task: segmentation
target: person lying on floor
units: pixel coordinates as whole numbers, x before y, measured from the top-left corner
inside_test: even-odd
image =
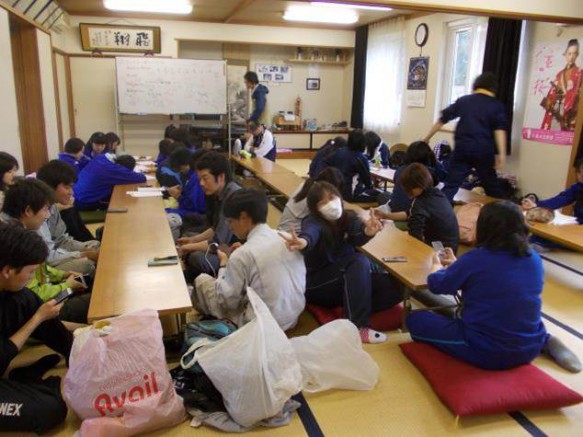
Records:
[[[370,317],[372,313],[393,307],[401,301],[402,297],[398,286],[388,274],[371,273],[371,264],[367,257],[361,253],[357,252],[356,248],[365,244],[382,230],[382,223],[371,214],[369,219],[364,223],[353,211],[347,211],[343,208],[342,197],[337,188],[326,182],[315,182],[308,192],[307,201],[310,215],[303,220],[301,231],[298,236],[292,228],[291,236],[282,236],[286,241],[288,249],[301,251],[304,255],[307,272],[306,283],[306,301],[311,304],[331,308],[343,305],[344,316],[351,321],[359,328],[361,338],[364,343],[381,343],[387,340],[386,335],[370,329]]]
[[[50,216],[50,208],[53,198],[53,192],[47,185],[40,181],[32,179],[26,179],[17,182],[7,193],[4,211],[0,215],[0,221],[7,224],[20,227],[37,232]],[[45,302],[53,298],[67,288],[71,288],[76,294],[65,302],[61,315],[61,320],[76,323],[86,323],[90,300],[90,294],[83,294],[88,288],[75,278],[81,274],[74,271],[65,271],[52,268],[43,260],[34,271],[34,276],[27,284],[27,288],[33,291]]]
[[[47,355],[28,367],[14,369],[8,374],[8,378],[1,378],[30,336],[39,341],[68,359],[72,346],[73,336],[57,318],[63,305],[53,300],[43,303],[39,297],[25,287],[37,267],[48,256],[48,250],[42,239],[36,232],[17,226],[0,224],[0,316],[0,406],[0,430],[7,432],[31,432],[43,434],[63,422],[67,414],[67,407],[61,396],[60,385],[60,378],[53,376],[42,380],[44,373],[56,365],[60,360],[59,355]]]
[[[240,326],[252,320],[254,316],[246,296],[246,287],[252,287],[265,303],[280,326],[284,330],[294,327],[305,306],[304,296],[306,276],[303,258],[299,253],[288,251],[284,242],[275,231],[266,224],[268,205],[267,197],[264,193],[251,189],[240,189],[232,194],[224,203],[223,212],[231,230],[244,244],[228,255],[219,250],[218,255],[220,262],[216,279],[208,275],[200,275],[195,282],[195,291],[192,297],[193,305],[200,313],[230,319]]]
[[[446,248],[442,258],[435,254],[433,260],[432,274],[428,277],[428,288],[434,294],[456,294],[460,289],[464,300],[460,318],[450,319],[427,310],[411,313],[405,321],[413,340],[430,344],[455,358],[481,368],[492,370],[503,370],[530,363],[542,353],[547,354],[562,367],[572,372],[580,372],[581,364],[577,357],[562,344],[558,338],[548,334],[541,318],[541,297],[544,275],[541,257],[528,246],[528,231],[522,212],[518,206],[508,201],[497,201],[483,206],[477,221],[477,247],[457,259],[450,248]]]

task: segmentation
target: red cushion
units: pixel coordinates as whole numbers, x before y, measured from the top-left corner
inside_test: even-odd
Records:
[[[401,327],[402,316],[403,312],[403,306],[399,304],[391,308],[377,312],[371,315],[371,328],[378,331],[388,331],[397,329]],[[343,318],[343,308],[341,307],[328,308],[317,306],[312,304],[308,304],[307,309],[316,319],[322,325],[337,319]]]
[[[536,410],[555,409],[577,404],[583,401],[583,396],[567,387],[532,365],[524,365],[510,370],[496,371],[479,369],[450,356],[427,344],[413,342],[399,345],[403,352],[425,377],[439,398],[458,416],[497,414],[523,410]]]

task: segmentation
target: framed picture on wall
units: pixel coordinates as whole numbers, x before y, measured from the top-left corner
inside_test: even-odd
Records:
[[[312,91],[319,90],[320,90],[320,79],[318,78],[310,78],[306,79],[306,90]]]
[[[115,52],[161,53],[161,46],[160,27],[152,26],[142,26],[120,25],[99,24],[79,23],[82,46],[83,50],[88,51]]]

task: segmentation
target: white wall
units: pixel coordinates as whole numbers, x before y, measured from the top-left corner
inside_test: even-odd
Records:
[[[66,77],[66,65],[65,56],[56,53],[55,57],[58,83],[58,95],[61,113],[61,127],[63,138],[63,143],[65,142],[70,138],[71,130],[69,115],[68,96],[68,91]]]
[[[424,108],[414,108],[406,106],[406,89],[402,105],[402,117],[398,142],[409,144],[425,136],[433,124],[441,109],[439,90],[443,83],[443,72],[447,35],[447,22],[462,19],[468,16],[449,14],[433,14],[428,16],[412,19],[406,21],[406,55],[407,69],[409,58],[420,56],[420,51],[415,42],[414,36],[417,26],[421,23],[427,23],[429,31],[429,37],[427,43],[423,48],[422,55],[429,57],[429,70],[426,97],[426,103]],[[453,144],[453,134],[439,131],[432,139],[432,145],[444,139]]]
[[[76,135],[86,142],[94,131],[117,131],[115,113],[114,97],[115,77],[115,58],[98,58],[72,57],[70,60],[74,115],[76,130]]]
[[[128,19],[123,21],[128,24],[156,26],[161,26],[161,56],[178,57],[178,46],[177,39],[218,42],[234,42],[238,43],[286,45],[295,46],[299,45],[350,48],[354,46],[354,34],[353,30],[300,29],[288,27],[259,26],[164,20]],[[99,17],[71,16],[71,27],[62,34],[55,42],[56,46],[69,53],[83,53],[79,33],[78,23],[106,23],[111,21],[107,18]]]
[[[59,143],[57,109],[52,54],[51,37],[44,32],[36,29],[39,60],[42,97],[45,125],[47,151],[49,159],[56,159],[59,152]]]
[[[468,14],[473,12],[488,15],[494,12],[505,13],[509,12],[526,18],[530,15],[537,15],[551,17],[563,17],[572,20],[575,18],[583,19],[583,9],[581,4],[581,0],[561,0],[555,1],[543,0],[445,0],[402,0],[397,3],[402,7],[417,8],[424,10],[442,8],[446,9],[451,8],[466,10]],[[395,6],[395,2],[390,0],[378,0],[371,3],[384,3]]]
[[[8,14],[4,9],[0,8],[0,49],[3,59],[0,63],[0,102],[2,102],[2,115],[0,118],[0,150],[7,152],[14,156],[19,161],[21,168],[23,162],[21,148],[18,118],[18,112],[13,67]]]

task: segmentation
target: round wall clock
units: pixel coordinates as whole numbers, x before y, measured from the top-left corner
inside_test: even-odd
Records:
[[[428,39],[429,33],[428,27],[426,23],[422,23],[417,26],[417,27],[415,31],[415,42],[417,46],[422,47],[425,45]]]

